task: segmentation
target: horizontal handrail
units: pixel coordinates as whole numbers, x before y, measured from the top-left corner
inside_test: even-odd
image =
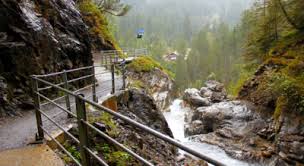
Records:
[[[156,137],[161,139],[185,151],[193,155],[210,163],[213,164],[221,166],[225,164],[221,163],[190,148],[182,144],[176,140],[153,129],[135,121],[110,109],[100,105],[72,92],[68,90],[56,85],[42,79],[41,78],[33,77],[34,79],[50,86],[54,86],[54,87],[83,101],[93,106],[99,110],[105,111],[106,112],[112,115],[117,118],[121,119],[129,124],[139,128],[155,136]]]
[[[59,143],[59,141],[54,138],[43,126],[40,126],[41,128],[44,132],[45,133],[60,147],[75,163],[79,166],[82,166],[77,159],[75,159],[73,155],[68,151],[67,151],[61,143]]]
[[[56,106],[57,107],[61,109],[63,111],[64,111],[72,116],[76,118],[77,116],[71,112],[67,110],[66,109],[55,102],[49,99],[45,96],[37,92],[35,92],[37,95],[45,99]]]
[[[88,147],[84,146],[83,148],[88,152],[90,152],[88,153],[92,156],[96,159],[97,159],[98,162],[104,166],[108,166],[108,164],[94,153],[94,152],[89,149]]]
[[[81,121],[93,130],[95,131],[100,135],[109,141],[113,143],[130,154],[137,159],[142,162],[146,164],[146,165],[153,166],[153,164],[143,158],[132,151],[130,150],[126,147],[118,142],[114,139],[104,133],[86,121],[82,121],[84,120]]]
[[[64,73],[68,73],[82,70],[89,69],[93,68],[95,66],[89,66],[85,67],[82,67],[74,69],[67,70],[59,72],[51,73],[52,74],[38,75],[32,75],[35,77],[39,78],[43,78],[52,76],[56,76]]]
[[[79,144],[81,142],[70,133],[62,127],[50,117],[45,113],[41,110],[39,109],[38,111],[43,115],[50,121],[54,124],[66,134],[71,138],[77,143]]]

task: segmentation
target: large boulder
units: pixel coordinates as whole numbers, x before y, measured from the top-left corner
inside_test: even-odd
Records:
[[[207,106],[210,105],[209,99],[208,98],[204,98],[200,96],[200,92],[196,89],[194,88],[190,88],[192,89],[186,89],[184,93],[183,99],[191,105],[195,107]]]
[[[168,74],[158,68],[154,68],[154,69],[148,72],[138,72],[129,67],[126,74],[128,77],[127,81],[129,86],[137,86],[137,88],[140,88],[146,90],[146,93],[151,94],[151,95],[155,101],[158,107],[163,111],[167,110],[170,105],[172,101],[173,85],[173,81]]]
[[[224,101],[227,99],[227,93],[225,89],[223,84],[213,80],[208,80],[210,81],[206,81],[205,86],[203,87],[199,90],[194,88],[186,89],[184,92],[183,99],[192,106],[194,107],[198,107],[207,106],[211,105],[211,103],[215,103],[219,102]]]

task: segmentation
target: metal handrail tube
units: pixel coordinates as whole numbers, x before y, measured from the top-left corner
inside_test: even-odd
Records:
[[[91,87],[92,85],[93,84],[89,85],[74,91],[72,92],[76,93],[80,91],[84,90]],[[61,96],[61,97],[56,98],[50,101],[56,102],[55,101],[65,98],[65,96]],[[40,106],[44,106],[51,103],[52,102],[47,102],[40,104]]]
[[[110,114],[123,120],[129,124],[130,124],[143,130],[171,144],[176,146],[181,149],[195,156],[208,162],[217,166],[224,166],[225,164],[219,162],[192,149],[182,144],[176,140],[153,129],[135,121],[110,109],[93,102],[90,101],[80,96],[77,96],[81,99],[97,108],[106,112]]]
[[[76,159],[72,156],[73,155],[69,153],[68,150],[64,148],[64,146],[60,143],[52,136],[51,135],[47,130],[42,127],[41,127],[44,132],[59,146],[73,161],[79,166],[82,166],[77,159]]]
[[[113,111],[110,109],[100,105],[94,102],[88,100],[81,96],[77,95],[70,91],[55,85],[49,82],[39,78],[35,78],[39,81],[49,85],[52,85],[61,90],[80,99],[85,101],[85,102],[90,104],[95,107],[123,120],[128,123],[145,131],[169,143],[176,146],[181,149],[193,155],[210,163],[216,165],[220,166],[224,166],[225,164],[219,162],[194,150],[182,144],[176,140],[170,137],[152,129],[133,120],[125,116]]]
[[[100,94],[104,92],[109,91],[110,93],[111,88],[109,88],[96,92],[96,94]]]
[[[56,122],[50,117],[40,109],[38,111],[43,115],[50,121],[54,124],[65,133],[69,136],[76,142],[79,144],[80,143],[78,139],[76,138],[70,133],[64,129],[61,125]]]
[[[53,104],[62,110],[76,118],[77,116],[71,112],[66,109],[55,102],[54,102],[45,96],[39,93],[40,92],[35,92],[36,94],[43,98],[47,100],[51,103]]]
[[[95,76],[92,74],[88,75],[86,75],[81,77],[70,80],[66,81],[69,83],[73,82],[84,79]]]
[[[38,88],[38,91],[41,91],[53,88],[53,86],[46,86],[48,87]],[[62,82],[55,85],[59,86],[66,84],[64,83],[66,82]]]
[[[54,73],[42,75],[32,75],[35,77],[39,78],[43,78],[53,76],[59,75],[65,73],[63,72],[56,72]],[[64,72],[68,73],[82,70],[89,69],[95,66],[85,66],[87,67],[82,67],[74,69],[67,70]]]
[[[98,162],[104,166],[108,166],[108,164],[99,157],[92,151],[87,147],[85,146],[83,147],[88,153],[89,151],[90,155],[94,157]]]
[[[153,166],[153,164],[148,161],[135,153],[117,141],[101,131],[94,126],[87,122],[88,121],[81,121],[93,130],[95,131],[104,138],[108,140],[109,141],[122,149],[140,161],[145,164],[149,166]]]
[[[74,91],[72,92],[76,93],[83,90],[87,89],[93,86],[92,84],[89,85]]]
[[[96,73],[95,76],[105,74],[109,74],[111,72],[104,72],[100,73]]]
[[[65,98],[65,96],[61,96],[61,97],[56,98],[52,100],[51,101],[54,102],[61,99]],[[40,106],[44,106],[51,103],[50,100],[49,102],[47,102],[40,104]]]
[[[63,111],[61,111],[53,115],[51,115],[52,120],[53,119],[55,119],[55,118],[63,113],[66,113]],[[49,119],[45,119],[41,122],[44,122],[48,120]]]

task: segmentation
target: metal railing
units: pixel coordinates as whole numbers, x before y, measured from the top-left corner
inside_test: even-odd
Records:
[[[97,101],[95,76],[99,75],[94,70],[97,66],[91,66],[87,67],[43,75],[35,75],[31,76],[32,80],[34,102],[35,100],[36,119],[38,132],[36,138],[41,140],[44,139],[44,134],[48,135],[78,166],[90,166],[93,159],[102,165],[108,166],[106,162],[92,151],[89,146],[88,129],[97,132],[102,137],[123,150],[145,165],[153,165],[151,162],[145,159],[111,137],[88,122],[86,112],[86,105],[93,106],[96,110],[108,113],[114,117],[122,120],[128,124],[138,128],[154,136],[191,154],[212,164],[222,166],[223,164],[190,148],[184,145],[178,141],[153,129],[135,121],[126,116],[98,104]],[[79,135],[79,139],[74,136],[67,130],[48,115],[41,107],[40,101],[42,98],[69,115],[69,118],[76,118]],[[43,124],[42,117],[43,116],[51,122],[79,145],[81,160],[79,161],[58,141],[53,137]],[[92,88],[91,92],[93,97],[92,100],[87,99],[85,96],[74,91],[69,90],[67,84],[72,80],[68,80],[67,74],[70,73],[84,70],[91,70],[91,73],[72,79],[73,81],[80,80],[79,78],[86,79],[90,78],[92,82]],[[40,92],[47,87],[54,88],[64,93],[65,95],[65,100],[66,108],[56,103],[54,100],[50,99]],[[63,83],[55,84],[44,79],[48,77],[57,76],[62,76]],[[111,63],[112,93],[115,93],[114,64]],[[71,108],[69,95],[74,98],[76,106],[76,114]],[[46,87],[39,88],[39,84],[44,84]],[[126,88],[124,85],[122,89]]]
[[[101,63],[104,65],[115,63],[119,63],[128,58],[135,58],[141,56],[146,56],[148,55],[148,51],[146,48],[136,49],[132,49],[124,48],[126,49],[118,50],[105,50],[101,51]]]

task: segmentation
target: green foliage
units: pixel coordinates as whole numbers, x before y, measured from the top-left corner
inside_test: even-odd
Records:
[[[289,36],[293,36],[298,38],[304,35],[293,35],[296,33],[300,33],[304,32],[304,28],[303,21],[304,13],[298,8],[303,8],[304,3],[300,0],[268,0],[266,1],[257,1],[254,6],[243,15],[242,26],[247,27],[246,33],[248,37],[247,38],[246,46],[245,48],[246,52],[245,56],[247,60],[252,61],[258,63],[268,58],[269,53],[272,55],[277,55],[285,51],[281,49],[274,47],[274,45],[281,46],[277,44],[281,41],[284,41],[281,43],[295,43],[293,38],[289,38]]]
[[[132,80],[131,83],[132,84],[129,86],[133,87],[141,89],[139,88],[145,88],[145,86],[142,81],[138,80]]]
[[[80,153],[77,148],[76,145],[72,144],[68,139],[67,141],[65,141],[63,145],[67,150],[76,160],[81,161],[81,157]],[[65,163],[70,164],[68,163],[73,163],[73,161],[68,155],[64,153],[62,156],[63,159]]]
[[[115,16],[122,16],[126,15],[131,8],[131,6],[121,3],[120,0],[95,0],[95,3],[102,12],[105,12]]]
[[[100,122],[106,125],[107,127],[108,125],[107,132],[110,136],[115,137],[119,134],[119,130],[117,126],[117,125],[113,119],[113,116],[108,113],[104,112],[100,115],[102,116],[89,116],[88,121],[90,122],[88,123]]]
[[[304,77],[302,78],[294,78],[289,76],[284,73],[276,73],[271,76],[271,80],[272,84],[270,86],[273,91],[281,97],[283,97],[287,99],[287,108],[290,110],[304,113]]]
[[[109,28],[110,26],[107,19],[104,15],[100,9],[92,0],[84,0],[78,3],[78,5],[80,10],[86,23],[89,26],[90,30],[89,28],[90,35],[94,37],[98,37],[100,41],[103,41],[104,40],[110,43],[117,49],[119,48],[112,35]]]
[[[123,166],[130,165],[134,160],[127,152],[123,152],[123,151],[116,150],[116,148],[106,143],[103,143],[95,145],[96,150],[103,155],[106,161],[111,165],[119,166]]]
[[[243,86],[246,81],[248,81],[248,79],[252,76],[249,74],[241,74],[239,78],[236,82],[236,83],[233,82],[228,85],[227,89],[228,93],[232,95],[233,96],[237,96],[239,92]]]
[[[276,108],[274,112],[273,116],[275,120],[278,120],[282,113],[282,111],[286,109],[285,106],[286,108],[287,102],[287,98],[283,96],[281,96],[277,99],[276,104]]]
[[[133,60],[131,64],[128,65],[128,68],[132,69],[136,72],[149,72],[156,68],[158,68],[162,70],[164,68],[161,65],[150,57],[146,56],[142,57],[141,57],[134,59],[136,60]]]

